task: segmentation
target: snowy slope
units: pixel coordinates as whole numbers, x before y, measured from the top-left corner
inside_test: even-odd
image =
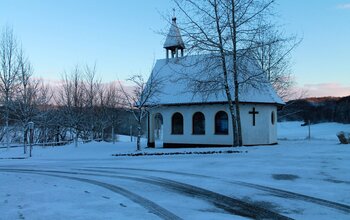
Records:
[[[338,141],[336,133],[340,131],[350,131],[350,124],[328,123],[321,123],[319,124],[314,124],[310,126],[311,139],[316,140],[327,140]],[[283,140],[300,140],[307,139],[309,134],[309,126],[301,126],[305,122],[297,122],[293,121],[289,122],[278,123],[278,139]]]

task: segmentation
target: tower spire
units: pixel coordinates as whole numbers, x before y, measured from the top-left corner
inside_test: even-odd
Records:
[[[166,56],[168,60],[169,58],[169,50],[171,54],[171,58],[178,57],[179,57],[179,51],[181,51],[181,57],[183,56],[183,52],[185,48],[184,42],[183,42],[181,34],[176,22],[175,9],[174,7],[173,12],[173,14],[172,23],[167,36],[165,42],[163,46],[164,47],[166,51]]]

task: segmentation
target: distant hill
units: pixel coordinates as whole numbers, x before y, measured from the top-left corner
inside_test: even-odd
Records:
[[[310,120],[311,123],[329,122],[350,123],[350,96],[345,97],[322,97],[318,98],[314,97],[302,99],[288,101],[283,109],[279,111],[279,121],[302,121],[307,122]]]

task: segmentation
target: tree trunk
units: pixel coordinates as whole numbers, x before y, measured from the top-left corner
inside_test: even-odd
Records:
[[[113,124],[112,129],[111,135],[113,144],[115,144],[115,137],[114,126]]]
[[[226,55],[224,51],[223,43],[222,32],[219,21],[218,7],[216,3],[214,10],[215,8],[216,23],[216,27],[219,41],[220,57],[222,65],[224,77],[224,85],[227,98],[231,116],[232,122],[232,128],[233,138],[232,142],[233,146],[237,146],[237,135],[236,118],[234,114],[234,110],[233,106],[232,97],[228,81],[228,71],[226,61]]]
[[[30,129],[30,135],[29,133],[30,138],[29,139],[30,145],[29,156],[32,157],[33,144],[34,138],[34,133],[33,129]]]
[[[60,130],[59,126],[57,126],[56,137],[56,143],[58,144],[60,140],[59,135],[60,137],[59,133],[60,135]]]
[[[23,140],[24,154],[28,153],[27,152],[27,145],[26,147],[27,141],[27,131],[24,125],[23,132]]]
[[[102,128],[101,131],[101,141],[104,141],[104,128]]]
[[[142,129],[140,124],[139,123],[138,128],[137,143],[137,151],[140,151],[141,149],[141,131]]]
[[[92,142],[94,139],[94,135],[93,128],[91,128],[90,131],[90,138]]]
[[[48,140],[48,129],[45,124],[45,144],[47,144]]]
[[[235,91],[234,92],[236,116],[237,130],[237,138],[235,142],[236,146],[241,146],[243,145],[242,138],[242,133],[241,122],[240,113],[239,94],[239,88],[238,75],[237,60],[237,56],[236,51],[233,56],[234,70],[233,69],[234,81],[234,87]],[[233,44],[235,45],[234,48],[236,48],[236,42]]]
[[[242,135],[241,120],[240,116],[239,95],[239,88],[238,75],[237,54],[237,33],[236,18],[236,14],[235,1],[233,0],[231,1],[232,7],[232,12],[231,10],[232,18],[232,29],[231,36],[232,34],[233,54],[233,70],[234,86],[235,92],[234,90],[235,96],[235,106],[236,112],[237,132],[237,138],[235,142],[236,146],[242,146]]]
[[[9,110],[8,103],[9,105],[8,101],[6,101],[6,105],[5,126],[6,142],[6,146],[8,151],[10,147],[9,128]]]
[[[239,99],[238,88],[235,92],[235,100],[236,114],[237,130],[237,140],[236,144],[239,146],[241,146],[243,145],[242,136],[241,120],[240,115],[240,110]]]
[[[78,133],[77,130],[74,138],[74,142],[76,149],[78,146]]]

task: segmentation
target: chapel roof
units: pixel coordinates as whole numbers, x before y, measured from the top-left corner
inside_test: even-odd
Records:
[[[164,44],[163,47],[167,49],[177,48],[180,49],[185,49],[185,46],[179,29],[176,22],[176,17],[173,17],[172,19],[172,23],[168,33]]]
[[[148,87],[151,81],[156,82],[158,92],[148,100],[147,105],[169,105],[192,104],[200,104],[223,103],[227,102],[226,94],[223,87],[222,70],[219,63],[219,58],[212,55],[193,55],[170,60],[164,59],[157,60],[148,82]],[[277,94],[271,85],[261,73],[259,73],[259,68],[253,64],[254,62],[247,59],[242,59],[239,63],[241,74],[240,82],[242,82],[249,78],[249,83],[241,84],[239,97],[241,103],[258,103],[284,105],[283,101]],[[234,100],[234,90],[232,77],[229,78],[232,97]],[[231,67],[231,59],[227,59],[229,70]],[[198,88],[193,87],[195,81],[204,83],[196,84]],[[232,72],[228,75],[232,76]],[[208,81],[211,83],[206,83]]]

